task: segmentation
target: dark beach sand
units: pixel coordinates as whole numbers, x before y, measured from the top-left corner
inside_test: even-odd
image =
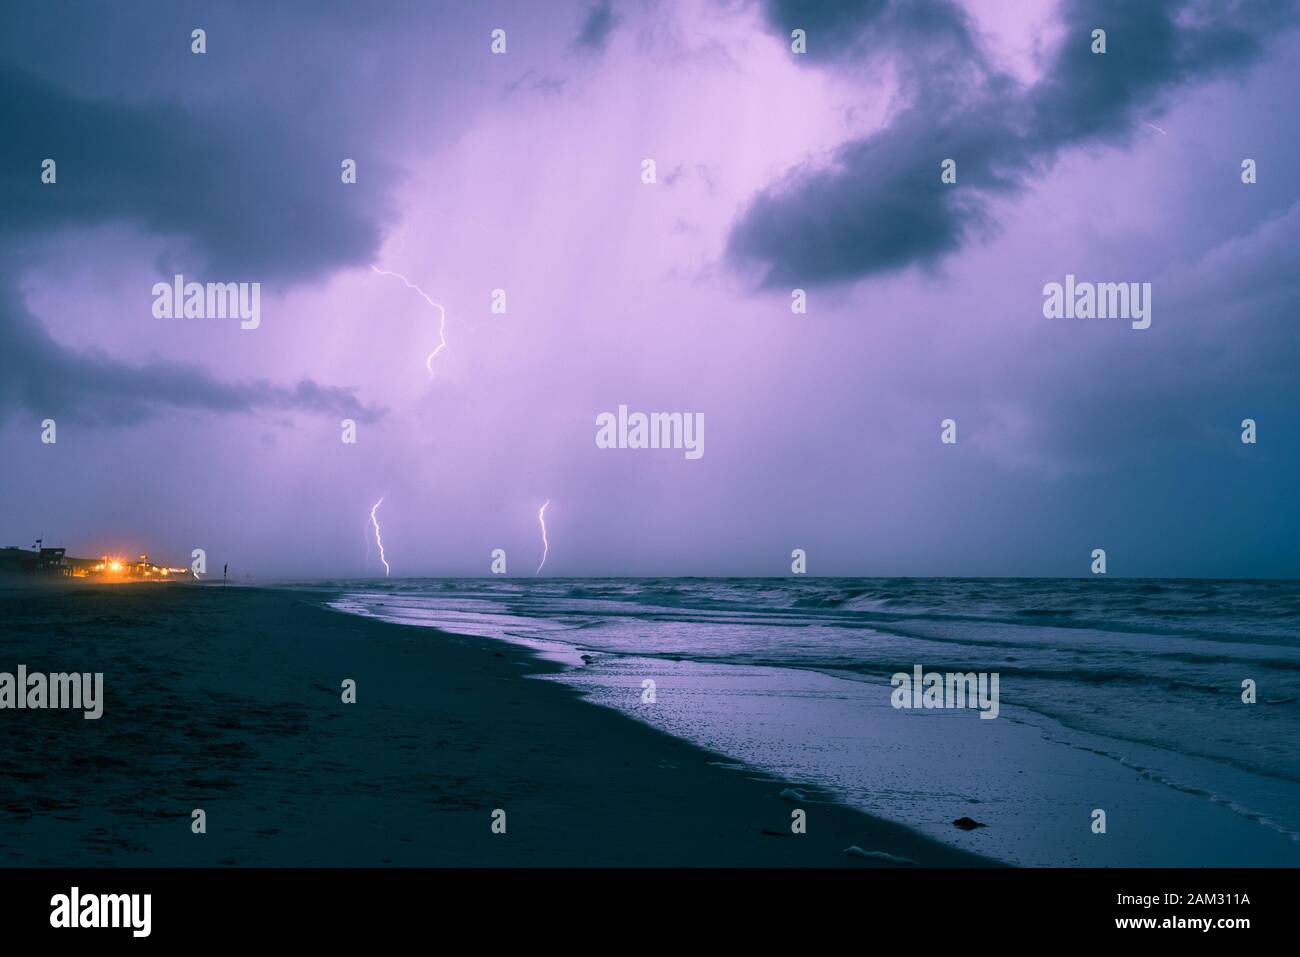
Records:
[[[105,712],[97,722],[68,711],[0,711],[0,866],[266,865],[555,866],[900,866],[843,854],[850,844],[936,866],[966,866],[992,863],[836,804],[799,782],[771,781],[583,699],[559,683],[525,678],[559,667],[513,645],[347,616],[319,607],[320,596],[289,591],[190,585],[0,589],[0,671],[104,671]],[[807,809],[808,834],[790,834],[791,810]],[[345,677],[358,682],[358,703],[343,705],[339,691]],[[192,835],[190,811],[207,810],[208,834]],[[785,786],[801,787],[808,799],[795,805],[777,796]],[[491,812],[507,811],[507,834],[491,834]]]

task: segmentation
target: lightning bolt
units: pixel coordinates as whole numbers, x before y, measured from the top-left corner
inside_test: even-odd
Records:
[[[381,561],[384,565],[387,577],[389,576],[390,568],[386,560],[383,544],[380,534],[380,530],[376,515],[377,511],[384,501],[382,496],[371,509],[370,516],[371,522],[374,528],[375,537],[379,550]]]
[[[400,280],[409,288],[415,291],[432,307],[437,310],[440,316],[439,330],[440,340],[439,344],[428,357],[426,361],[426,367],[431,375],[433,374],[432,365],[433,360],[446,345],[445,333],[446,315],[444,307],[434,301],[419,287],[411,282],[404,276],[398,273],[379,269],[372,265],[372,271],[377,274],[396,278]]]
[[[1166,131],[1154,124],[1144,121],[1143,120],[1143,124],[1153,130],[1157,131],[1163,135],[1167,135]]]
[[[538,515],[544,549],[542,558],[536,571],[535,575],[539,574],[545,563],[549,549],[549,545],[547,537],[544,515],[546,509],[549,505],[549,499],[540,508]]]

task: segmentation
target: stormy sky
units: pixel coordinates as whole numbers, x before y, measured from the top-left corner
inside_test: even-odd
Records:
[[[376,500],[392,575],[486,575],[492,549],[506,549],[510,574],[531,575],[542,553],[536,511],[546,500],[550,575],[786,575],[792,548],[806,549],[810,575],[1088,575],[1091,549],[1105,547],[1112,576],[1300,576],[1298,275],[1300,34],[1294,5],[1280,0],[1022,0],[752,0],[344,3],[8,3],[0,23],[0,544],[62,543],[75,555],[145,552],[177,564],[201,546],[213,562],[259,578],[383,575],[368,516]],[[1087,281],[1152,283],[1152,324],[1043,318],[1043,285],[1070,274]],[[261,282],[261,324],[154,317],[153,285],[178,273],[198,282]],[[595,418],[618,409],[704,413],[706,453],[597,448]],[[1257,420],[1258,443],[1240,442],[1242,419]],[[807,290],[807,314],[791,313],[794,288]],[[957,420],[957,444],[939,442],[946,418]],[[940,182],[944,159],[957,160],[957,183]],[[343,418],[357,421],[357,443],[341,442]],[[356,160],[357,182],[341,183],[342,160]],[[791,52],[791,31],[805,30],[807,53]],[[44,419],[57,422],[57,443],[41,443]],[[41,182],[44,159],[57,160],[57,182]],[[193,29],[206,31],[206,53],[191,53]],[[1241,182],[1245,158],[1256,161],[1258,182]],[[1106,30],[1106,53],[1091,52],[1096,28]],[[655,160],[657,182],[642,182],[643,160]]]

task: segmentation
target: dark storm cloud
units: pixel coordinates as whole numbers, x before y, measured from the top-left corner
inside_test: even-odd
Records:
[[[1006,141],[988,136],[991,126],[1012,140],[1017,136],[995,109],[986,104],[934,126],[931,112],[912,108],[899,116],[887,134],[853,142],[838,149],[833,168],[813,171],[798,169],[754,199],[730,237],[729,252],[738,261],[759,261],[767,266],[766,283],[783,285],[837,282],[918,263],[926,264],[958,248],[969,233],[988,221],[983,196],[946,186],[939,181],[939,161],[946,157],[959,157],[960,182],[966,186],[977,184],[984,193],[1016,189],[1023,175],[1002,165]]]
[[[129,102],[73,94],[32,73],[0,63],[0,250],[10,253],[0,267],[0,416],[16,407],[98,423],[125,424],[153,417],[172,407],[223,412],[284,408],[373,419],[382,411],[361,405],[351,391],[305,380],[292,387],[262,381],[224,382],[194,366],[161,362],[129,364],[100,353],[71,351],[53,340],[21,300],[12,253],[55,231],[126,222],[169,243],[164,258],[168,267],[203,281],[248,281],[286,285],[322,277],[339,268],[369,261],[378,249],[389,204],[377,184],[395,179],[382,160],[354,142],[345,154],[325,140],[329,137],[266,102],[194,107],[152,97]],[[340,184],[341,156],[357,159],[362,172],[356,185]],[[48,157],[57,161],[57,184],[41,183],[41,162]]]
[[[766,20],[787,39],[795,28],[804,30],[808,41],[807,56],[813,61],[867,53],[877,34],[895,39],[955,43],[968,49],[973,46],[965,12],[946,0],[764,0],[762,7]]]
[[[1209,7],[1190,2],[1129,3],[1124,0],[1069,0],[1061,6],[1066,39],[1040,82],[1026,89],[992,67],[982,56],[964,12],[948,0],[869,0],[841,5],[768,0],[763,9],[770,24],[785,37],[794,24],[809,30],[809,60],[820,42],[841,67],[883,54],[894,57],[908,104],[883,131],[839,146],[828,165],[797,168],[756,196],[733,226],[726,251],[734,266],[759,269],[764,286],[834,283],[933,262],[957,249],[972,235],[992,225],[988,202],[996,195],[1020,189],[1052,164],[1061,149],[1086,142],[1114,142],[1130,135],[1139,109],[1148,108],[1172,87],[1251,62],[1259,55],[1264,37],[1295,20],[1294,9],[1273,0]],[[940,183],[940,162],[949,156],[958,162],[958,187]],[[1107,54],[1092,54],[1089,34],[1098,25],[1107,30]]]
[[[579,50],[598,53],[604,50],[609,38],[619,21],[618,17],[614,14],[612,0],[600,0],[589,9],[573,45]]]
[[[371,422],[381,417],[386,410],[360,403],[352,390],[321,385],[307,378],[290,387],[262,381],[224,382],[191,364],[157,361],[136,365],[119,361],[96,351],[72,352],[54,341],[12,290],[0,287],[0,419],[9,409],[24,408],[45,416],[103,425],[128,425],[151,419],[165,410],[187,409],[221,413],[238,413],[259,410],[298,410],[321,415],[344,415]]]
[[[364,185],[380,180],[374,163],[354,187],[340,188],[340,157],[277,117],[250,112],[240,117],[215,112],[200,118],[179,106],[162,102],[129,105],[70,96],[35,77],[0,65],[0,204],[5,210],[0,233],[29,233],[115,221],[134,222],[150,233],[190,240],[199,258],[188,266],[250,281],[307,279],[347,264],[368,261],[379,244],[385,203]],[[40,182],[41,160],[56,159],[59,179],[53,188]]]
[[[1296,8],[1271,0],[1206,4],[1183,0],[1142,3],[1107,0],[1103,3],[1075,1],[1062,6],[1062,21],[1066,36],[1076,41],[1064,43],[1042,82],[1029,92],[1034,138],[1031,147],[1040,153],[1086,139],[1117,140],[1127,133],[1134,120],[1134,112],[1147,106],[1168,89],[1209,76],[1219,70],[1247,65],[1260,55],[1267,35],[1294,20]],[[1103,56],[1091,53],[1089,39],[1092,29],[1100,27],[1107,30],[1107,51]]]

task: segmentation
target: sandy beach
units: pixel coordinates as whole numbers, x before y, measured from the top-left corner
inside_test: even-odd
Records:
[[[801,781],[774,781],[591,702],[563,683],[527,679],[562,667],[515,645],[349,616],[322,607],[321,596],[284,590],[202,586],[74,587],[0,590],[0,671],[104,672],[103,717],[86,721],[78,711],[0,710],[0,864],[12,866],[695,866],[898,867],[906,865],[844,854],[850,845],[931,866],[968,866],[994,863],[835,803]],[[807,811],[807,834],[791,833],[792,811]],[[191,811],[206,811],[207,833],[191,833]],[[356,681],[356,704],[341,701],[344,679]],[[495,809],[505,810],[506,834],[491,831]],[[779,797],[786,787],[802,792],[803,801]]]

